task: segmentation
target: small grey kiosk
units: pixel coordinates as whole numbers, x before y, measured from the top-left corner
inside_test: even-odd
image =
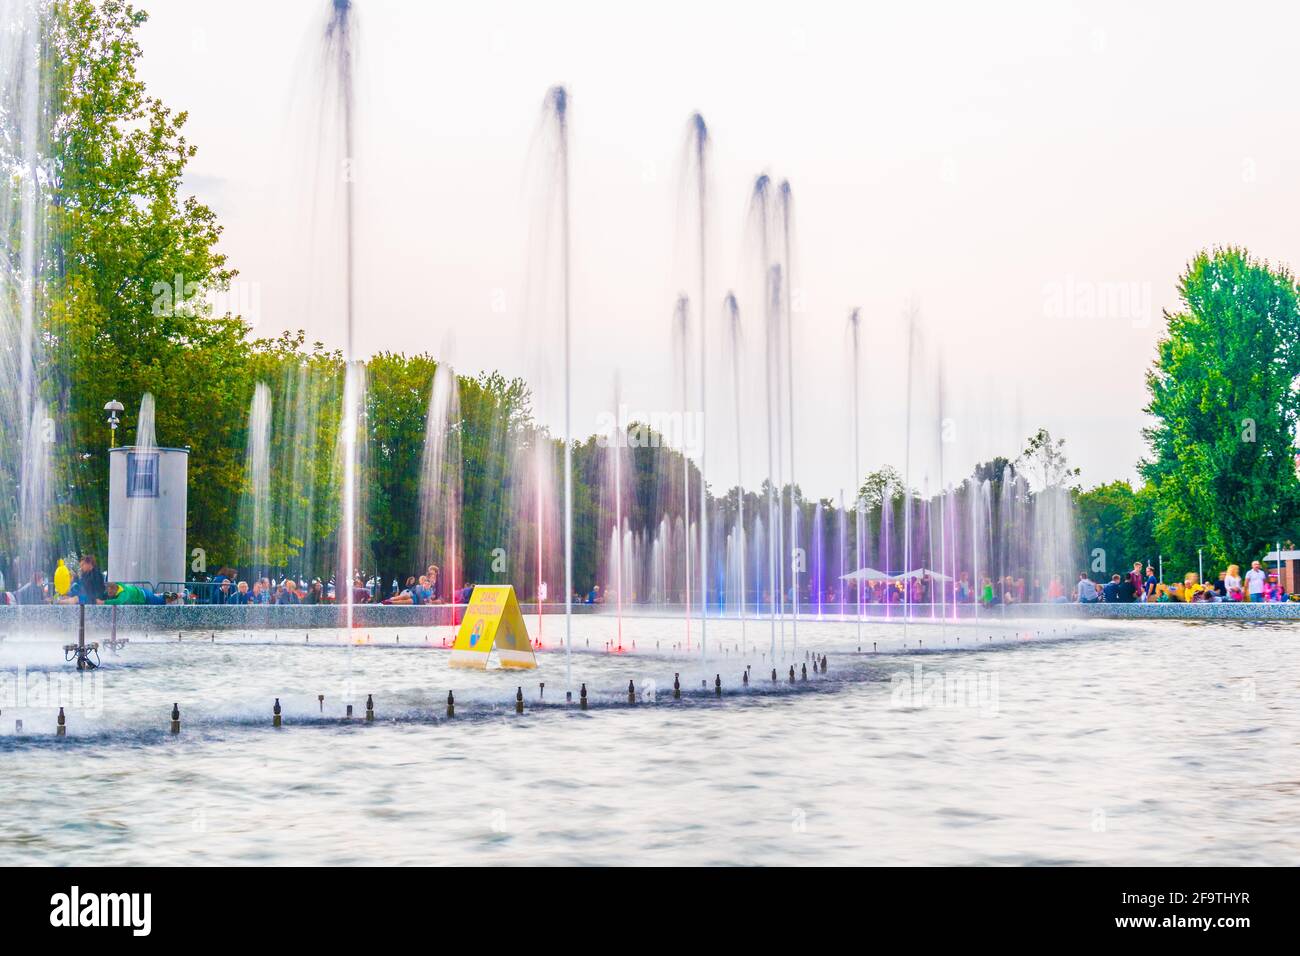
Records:
[[[188,449],[132,446],[110,448],[109,492],[108,581],[144,584],[156,589],[163,583],[178,583],[186,581],[186,545]]]

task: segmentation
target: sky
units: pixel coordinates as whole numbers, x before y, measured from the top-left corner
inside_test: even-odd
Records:
[[[794,198],[794,446],[786,461],[807,495],[835,497],[865,471],[889,462],[931,490],[997,453],[1013,457],[1039,425],[1064,439],[1085,485],[1137,477],[1147,371],[1182,269],[1200,249],[1229,243],[1290,267],[1299,154],[1291,47],[1300,11],[1274,4],[1144,3],[855,4],[833,3],[427,3],[410,0],[357,0],[357,142],[349,168],[357,192],[357,351],[429,351],[467,374],[493,369],[529,380],[542,422],[563,429],[560,327],[536,279],[556,261],[536,186],[549,167],[540,127],[545,91],[560,82],[570,91],[573,303],[572,430],[587,436],[620,399],[630,415],[680,412],[682,381],[671,316],[679,291],[699,298],[682,160],[688,117],[699,109],[712,139],[704,430],[709,483],[757,485],[768,468],[761,315],[747,202],[758,173],[789,181]],[[343,342],[332,195],[334,153],[321,135],[321,40],[328,0],[147,0],[140,77],[171,108],[188,111],[187,137],[198,147],[185,184],[220,217],[223,249],[240,275],[229,298],[263,336],[298,327],[334,348]],[[861,394],[856,444],[847,313],[862,309]],[[734,357],[720,305],[729,288],[739,299],[745,344]],[[688,411],[697,411],[698,347],[690,345]],[[730,375],[738,356],[743,387],[738,415]],[[908,388],[907,329],[919,329]]]

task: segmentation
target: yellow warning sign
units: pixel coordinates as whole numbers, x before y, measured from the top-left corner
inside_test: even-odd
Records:
[[[527,631],[512,585],[476,585],[456,637],[450,659],[451,667],[486,669],[489,656],[494,646],[498,652],[499,665],[504,668],[529,669],[538,667]]]

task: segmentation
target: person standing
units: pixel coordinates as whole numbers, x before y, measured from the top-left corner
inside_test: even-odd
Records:
[[[1146,602],[1152,602],[1156,601],[1159,582],[1156,574],[1156,570],[1154,566],[1148,565],[1146,569],[1145,589],[1144,590]]]
[[[1239,601],[1242,599],[1242,581],[1239,566],[1235,564],[1228,565],[1224,578],[1224,583],[1226,590],[1226,600]]]
[[[1138,561],[1133,563],[1132,569],[1127,576],[1128,580],[1132,587],[1134,596],[1131,600],[1136,600],[1138,595],[1143,594],[1145,579],[1143,573],[1143,567],[1142,562]]]
[[[1251,568],[1245,575],[1245,588],[1250,602],[1264,602],[1267,583],[1267,575],[1262,569],[1261,562],[1257,560],[1252,562]]]

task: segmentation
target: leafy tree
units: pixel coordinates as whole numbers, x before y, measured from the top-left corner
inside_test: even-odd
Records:
[[[1016,474],[1016,462],[1003,456],[997,456],[990,460],[979,464],[973,470],[973,477],[979,481],[990,481],[1000,483],[1004,478],[1007,468],[1010,467],[1012,475]]]
[[[1147,382],[1151,398],[1146,410],[1157,420],[1145,433],[1152,455],[1140,468],[1152,487],[1156,509],[1155,532],[1163,552],[1194,568],[1196,546],[1207,545],[1215,563],[1244,562],[1259,556],[1276,536],[1293,536],[1300,512],[1300,483],[1296,479],[1295,438],[1300,402],[1294,384],[1300,372],[1300,320],[1295,283],[1289,271],[1254,260],[1242,249],[1229,247],[1199,254],[1190,262],[1178,286],[1183,309],[1166,315],[1168,326]]]
[[[1106,561],[1105,573],[1124,572],[1136,561],[1156,563],[1157,551],[1151,531],[1150,508],[1150,494],[1144,494],[1146,488],[1136,493],[1128,481],[1114,481],[1077,493],[1076,500],[1078,531],[1077,541],[1084,560],[1083,568],[1089,566],[1094,549],[1103,549]]]
[[[902,497],[904,485],[901,474],[892,466],[885,465],[868,474],[858,491],[858,496],[866,511],[878,510],[886,499],[887,493],[891,499]],[[846,503],[846,507],[852,510],[854,503]]]
[[[55,514],[62,540],[72,546],[103,551],[107,484],[106,430],[100,409],[113,397],[129,405],[122,440],[133,440],[133,411],[142,393],[152,391],[158,404],[157,437],[160,444],[190,447],[190,538],[201,546],[217,550],[232,543],[228,518],[242,484],[242,455],[230,438],[239,432],[253,385],[248,373],[247,326],[235,316],[211,316],[205,294],[226,286],[234,274],[216,247],[221,231],[210,208],[181,192],[184,169],[196,150],[182,135],[186,114],[175,113],[147,94],[135,71],[140,49],[135,35],[147,15],[121,0],[61,0],[44,20],[55,115],[50,119],[47,164],[50,174],[48,301],[43,332],[49,376],[45,384],[60,432],[54,475],[62,496]]]
[[[1065,439],[1053,439],[1048,429],[1040,428],[1029,439],[1016,464],[1019,472],[1037,480],[1038,490],[1063,487],[1080,474],[1080,468],[1070,468],[1065,450]]]

